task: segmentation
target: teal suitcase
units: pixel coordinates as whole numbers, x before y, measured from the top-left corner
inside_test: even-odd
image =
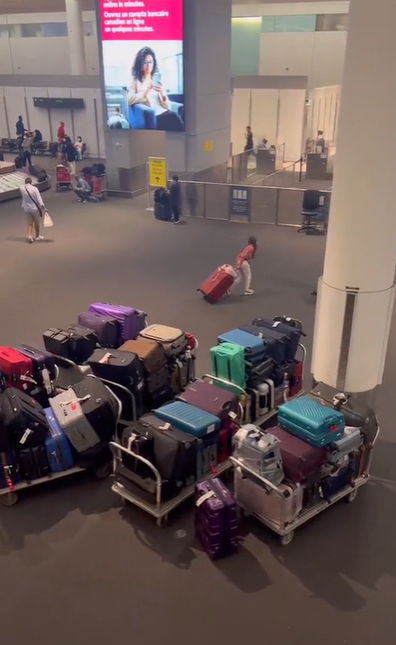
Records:
[[[341,412],[323,405],[317,401],[307,396],[302,396],[289,401],[279,406],[278,413],[278,424],[281,428],[298,437],[307,443],[315,447],[321,447],[336,442],[342,438],[344,434],[345,424],[345,417]]]
[[[211,374],[219,378],[232,383],[243,389],[246,389],[246,375],[245,352],[244,347],[232,343],[224,342],[217,346],[210,349],[211,369]]]

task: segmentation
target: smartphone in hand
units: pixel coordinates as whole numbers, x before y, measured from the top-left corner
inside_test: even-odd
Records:
[[[159,72],[155,72],[153,76],[153,83],[154,87],[159,87],[162,81],[162,74]]]

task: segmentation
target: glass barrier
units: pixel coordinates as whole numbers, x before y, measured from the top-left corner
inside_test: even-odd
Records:
[[[205,218],[205,193],[207,185],[202,183],[188,182],[181,181],[182,209],[183,215],[193,218]]]
[[[301,226],[301,215],[304,191],[299,189],[290,188],[288,189],[280,189],[278,192],[279,196],[278,203],[277,224],[282,225],[290,225]]]
[[[107,186],[109,193],[114,194],[133,196],[134,193],[144,190],[147,190],[147,164],[143,164],[132,168],[115,168],[111,166],[107,166]]]
[[[206,219],[212,219],[229,220],[229,204],[230,184],[206,184],[205,193],[205,215]]]
[[[277,208],[278,192],[276,189],[252,186],[250,189],[251,191],[251,216],[250,221],[254,223],[265,223],[276,224],[276,214]]]

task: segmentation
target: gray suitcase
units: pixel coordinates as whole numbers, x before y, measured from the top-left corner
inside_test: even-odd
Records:
[[[84,452],[100,443],[100,439],[91,425],[88,421],[83,412],[80,401],[72,389],[68,389],[50,400],[50,405],[54,415],[63,431],[72,445],[78,453]]]
[[[345,428],[343,437],[337,441],[328,446],[329,452],[329,459],[330,463],[339,463],[345,457],[356,451],[359,451],[363,444],[363,435],[360,428],[346,426]]]
[[[140,337],[155,341],[161,344],[164,348],[164,350],[168,358],[178,357],[186,351],[188,343],[185,333],[180,329],[158,324],[153,324],[143,329],[140,333]]]

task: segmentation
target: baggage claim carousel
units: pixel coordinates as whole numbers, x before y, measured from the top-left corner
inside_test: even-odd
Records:
[[[20,197],[20,187],[24,184],[26,176],[30,176],[27,170],[16,170],[13,163],[4,161],[0,161],[0,202],[11,200]],[[48,190],[51,185],[50,179],[47,175],[47,180],[40,181],[35,177],[31,175],[33,184],[42,192]]]

